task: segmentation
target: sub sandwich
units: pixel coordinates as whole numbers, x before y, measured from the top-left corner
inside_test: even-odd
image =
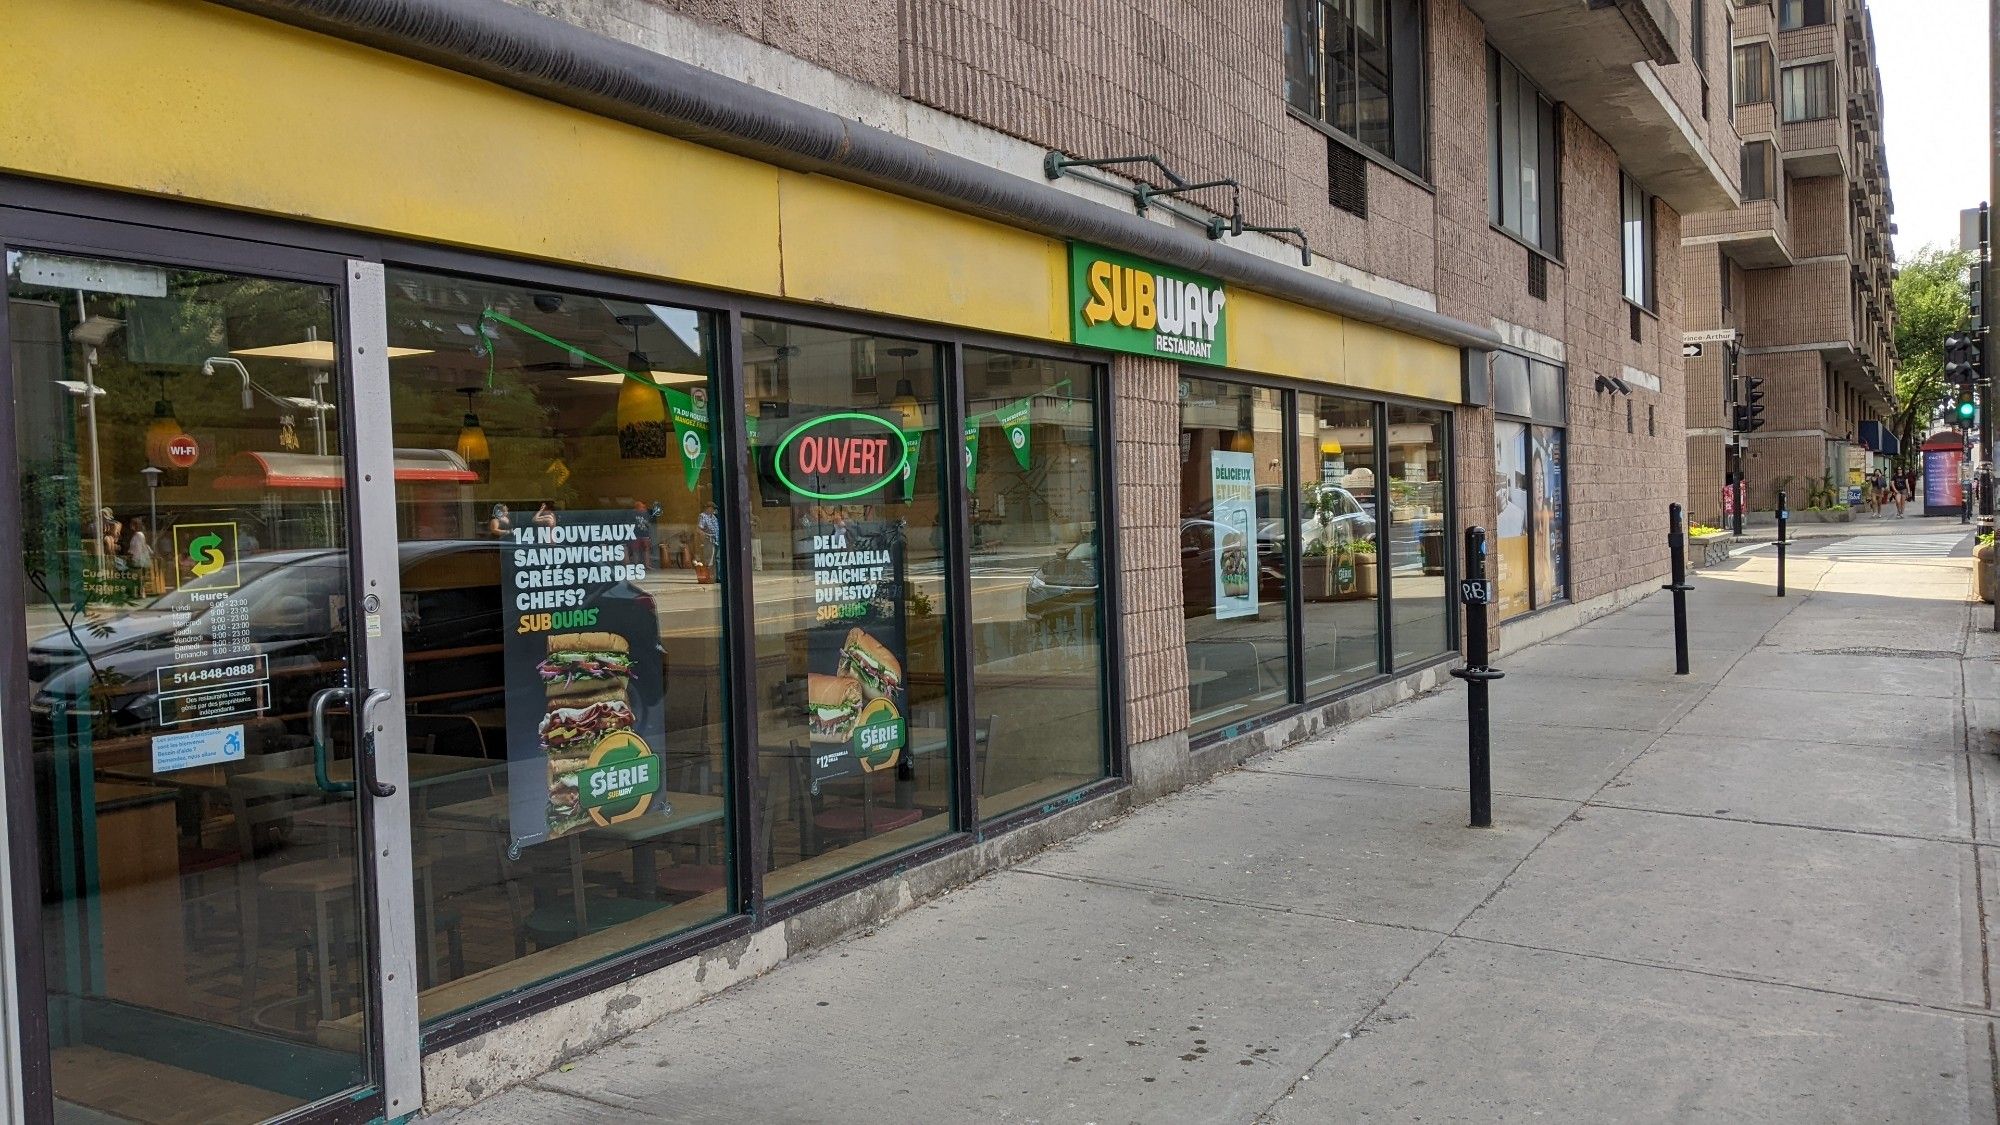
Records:
[[[865,701],[863,683],[853,676],[810,673],[808,677],[809,713],[809,740],[814,743],[846,744],[852,738],[859,712]]]
[[[856,678],[869,700],[886,697],[896,699],[903,688],[903,670],[899,659],[891,650],[859,627],[849,629],[840,657],[838,674]]]
[[[537,668],[549,698],[590,695],[612,685],[622,690],[633,670],[628,641],[623,636],[606,632],[581,632],[548,636],[548,654]]]

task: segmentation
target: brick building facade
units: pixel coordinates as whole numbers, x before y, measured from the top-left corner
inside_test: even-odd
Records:
[[[1793,506],[1802,506],[1809,485],[1826,478],[1848,487],[1857,473],[1884,464],[1875,433],[1894,413],[1893,203],[1883,145],[1880,82],[1869,9],[1861,0],[1789,3],[1736,5],[1733,84],[1737,128],[1743,139],[1744,204],[1740,210],[1691,215],[1682,226],[1689,333],[1705,354],[1688,362],[1688,487],[1693,518],[1720,521],[1730,453],[1734,375],[1764,379],[1763,426],[1742,439],[1747,509],[1769,510],[1783,485]]]
[[[227,527],[245,572],[283,588],[309,555],[328,593],[266,599],[313,651],[278,688],[232,693],[216,766],[370,836],[367,864],[331,857],[321,907],[354,919],[245,941],[190,990],[166,948],[184,928],[163,895],[0,963],[23,1009],[23,1105],[90,1104],[102,1087],[47,1061],[74,1046],[171,1069],[195,1088],[266,1081],[271,1109],[394,1118],[465,1102],[1254,754],[1439,685],[1459,656],[1461,533],[1487,528],[1503,652],[1654,592],[1667,568],[1666,508],[1689,493],[1687,332],[1706,330],[1697,215],[1732,224],[1743,167],[1727,72],[1751,10],[1707,0],[335,0],[0,0],[15,47],[1,76],[0,238],[9,254],[0,386],[17,400],[16,455],[0,465],[0,586],[0,694],[27,699],[95,678],[86,652],[26,651],[69,620],[130,612],[103,599],[105,519],[144,511],[179,528]],[[107,885],[176,886],[173,865],[42,871],[117,784],[176,785],[153,737],[171,709],[141,703],[95,722],[0,716],[7,755],[16,931],[39,934],[45,903],[91,903]],[[1789,270],[1730,269],[1746,346],[1773,365],[1826,355],[1839,325],[1873,325],[1827,246],[1879,237],[1832,180],[1864,136],[1811,119],[1781,139],[1796,182],[1781,213]],[[145,859],[197,854],[255,885],[285,860],[240,801],[202,798],[211,816],[152,815]],[[195,1058],[110,1019],[76,1019],[63,982],[96,977],[89,1005],[155,1004],[229,1043],[284,1044],[271,1067]],[[344,735],[372,776],[360,801],[311,769]],[[1783,338],[1761,286],[1840,296]],[[308,456],[293,425],[302,403],[341,428]],[[1837,19],[1798,50],[1845,50]],[[1834,394],[1828,434],[1868,407]],[[120,684],[161,683],[144,650]],[[208,572],[147,576],[175,593]]]

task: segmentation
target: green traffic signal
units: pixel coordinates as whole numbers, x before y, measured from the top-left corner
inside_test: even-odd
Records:
[[[1956,404],[1955,410],[1958,417],[1964,420],[1969,420],[1974,417],[1976,410],[1975,402],[1968,400],[1962,400]]]

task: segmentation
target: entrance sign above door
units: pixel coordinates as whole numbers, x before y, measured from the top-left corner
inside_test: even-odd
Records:
[[[1163,266],[1136,257],[1081,243],[1070,243],[1071,334],[1075,343],[1111,350],[1219,366],[1227,365],[1227,293],[1221,280]]]

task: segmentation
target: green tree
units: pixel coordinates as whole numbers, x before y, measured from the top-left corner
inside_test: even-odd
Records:
[[[1971,310],[1967,272],[1972,260],[1968,254],[1928,245],[1901,265],[1893,286],[1898,318],[1894,339],[1899,359],[1894,381],[1899,405],[1895,423],[1905,461],[1914,461],[1915,451],[1953,390],[1942,379],[1943,338],[1965,325]]]

